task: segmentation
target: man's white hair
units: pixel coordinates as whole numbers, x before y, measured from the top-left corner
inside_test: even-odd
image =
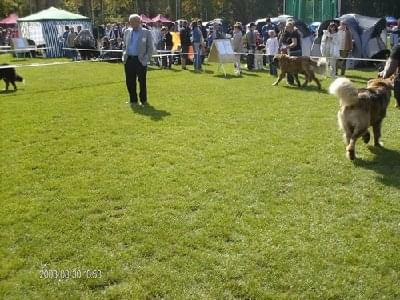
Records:
[[[141,20],[140,16],[137,14],[131,14],[129,17],[129,22],[134,19],[138,19]]]

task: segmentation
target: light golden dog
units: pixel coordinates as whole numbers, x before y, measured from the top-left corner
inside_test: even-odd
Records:
[[[274,63],[279,66],[281,72],[277,80],[272,85],[277,85],[283,79],[288,72],[293,75],[299,87],[300,87],[300,82],[298,78],[298,74],[300,73],[305,75],[305,81],[303,86],[307,86],[308,82],[314,80],[316,83],[319,89],[322,89],[319,80],[315,76],[315,70],[319,67],[317,62],[313,61],[310,57],[304,56],[296,57],[292,57],[285,54],[278,54],[274,56]]]
[[[350,80],[346,78],[337,78],[331,85],[329,89],[330,93],[336,95],[340,101],[340,109],[338,113],[338,120],[339,126],[344,132],[344,136],[346,144],[346,154],[350,160],[355,159],[355,144],[358,138],[362,137],[364,142],[368,143],[370,139],[370,134],[368,130],[369,126],[373,126],[374,142],[374,146],[380,146],[381,128],[382,122],[386,115],[386,111],[391,97],[391,89],[393,89],[393,81],[390,79],[373,79],[369,81],[366,88],[358,89],[354,86]]]

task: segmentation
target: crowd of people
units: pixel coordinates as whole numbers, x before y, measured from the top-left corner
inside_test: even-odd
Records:
[[[18,30],[15,28],[4,28],[0,27],[0,46],[9,46],[11,43],[11,39],[14,38],[18,37]]]
[[[237,54],[235,61],[235,74],[241,74],[241,61],[245,59],[248,70],[258,70],[268,68],[271,75],[276,76],[278,71],[272,59],[276,53],[283,53],[293,56],[302,56],[302,32],[296,27],[293,19],[288,18],[286,23],[274,24],[268,16],[262,29],[257,31],[255,22],[245,26],[238,22],[223,29],[222,23],[216,22],[206,27],[200,19],[190,22],[161,23],[141,24],[151,32],[154,52],[160,55],[153,60],[153,63],[168,70],[174,64],[181,64],[182,69],[186,69],[188,63],[193,63],[194,71],[201,71],[203,61],[215,39],[231,38],[234,52],[247,54]],[[94,36],[87,30],[83,31],[78,27],[76,32],[67,26],[61,40],[64,48],[87,48],[93,51],[79,51],[79,57],[77,51],[71,50],[66,50],[64,55],[74,59],[88,59],[95,56],[101,59],[121,59],[124,35],[130,24],[113,23],[100,26]],[[333,21],[323,33],[320,49],[322,56],[327,57],[328,70],[327,76],[336,77],[340,70],[340,75],[344,76],[346,69],[346,58],[350,55],[354,43],[351,31],[346,23],[341,20],[340,24]],[[398,43],[398,32],[400,26],[396,26],[391,33],[392,41],[394,45]],[[179,34],[180,48],[176,50],[172,37],[172,33]],[[287,81],[293,85],[293,79],[290,75]],[[173,47],[176,53],[180,51],[181,55],[173,55]],[[192,50],[194,58],[189,59],[189,54]],[[84,38],[90,41],[85,46]]]
[[[150,24],[142,24],[142,26],[150,31],[152,38],[154,53],[160,54],[151,61],[162,68],[169,69],[174,64],[181,64],[182,69],[186,69],[189,62],[193,64],[194,70],[199,73],[202,69],[202,63],[215,39],[231,38],[235,57],[235,74],[242,74],[241,61],[246,60],[247,70],[259,70],[268,68],[271,75],[277,76],[277,68],[273,61],[274,54],[283,53],[293,56],[302,56],[302,35],[300,30],[296,28],[294,20],[289,17],[285,23],[274,24],[267,16],[266,24],[258,31],[254,22],[246,26],[237,21],[233,26],[227,26],[224,31],[221,23],[216,22],[206,27],[200,19],[190,22],[184,21],[180,23],[164,23],[158,22]],[[89,30],[82,30],[78,25],[76,33],[73,27],[65,26],[65,31],[61,38],[61,42],[64,48],[69,48],[64,54],[74,60],[81,59],[89,59],[95,57],[102,59],[121,59],[125,32],[130,27],[129,23],[123,24],[115,23],[99,26],[94,37]],[[354,43],[351,31],[345,21],[333,22],[323,32],[320,49],[322,56],[327,58],[328,69],[327,76],[335,77],[339,75],[344,76],[346,69],[346,58],[350,55]],[[391,34],[392,45],[396,45],[398,41],[398,33],[400,26],[392,27]],[[176,56],[173,52],[174,44],[172,34],[176,33],[179,37],[180,48],[175,48]],[[79,53],[70,48],[91,49],[90,51],[80,50]],[[293,78],[289,75],[288,80],[289,84],[294,84]],[[191,51],[193,57],[188,58]]]

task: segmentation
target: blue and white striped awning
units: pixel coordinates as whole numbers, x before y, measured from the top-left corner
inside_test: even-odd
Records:
[[[21,37],[33,40],[36,45],[43,45],[47,48],[46,53],[46,57],[60,57],[64,55],[62,49],[63,45],[62,36],[65,30],[65,26],[74,27],[76,32],[77,26],[81,26],[83,29],[87,29],[92,32],[92,28],[90,20],[64,20],[66,21],[58,20],[45,20],[41,21],[24,21],[18,22],[19,31]]]

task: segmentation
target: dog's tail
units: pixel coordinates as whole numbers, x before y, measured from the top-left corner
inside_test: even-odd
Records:
[[[329,93],[335,95],[340,99],[341,103],[341,105],[346,106],[351,106],[355,104],[359,101],[358,96],[358,91],[357,89],[348,78],[338,78],[330,85],[329,89]]]
[[[310,58],[312,68],[314,72],[321,75],[325,75],[326,71],[327,64],[326,59],[325,57],[322,57],[317,60],[319,61],[316,61]]]

